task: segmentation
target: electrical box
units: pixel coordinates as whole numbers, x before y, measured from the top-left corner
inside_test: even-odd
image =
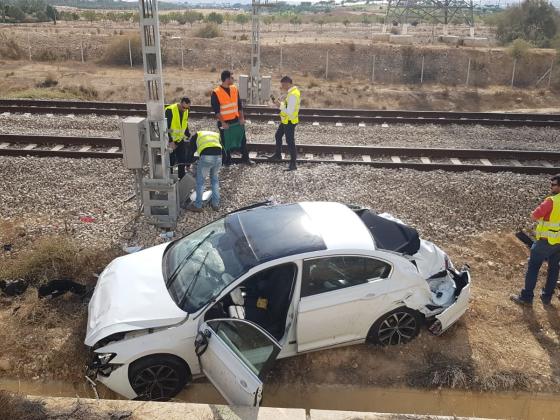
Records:
[[[120,131],[124,162],[125,167],[129,169],[140,169],[145,165],[144,158],[146,154],[144,150],[146,144],[145,139],[146,132],[145,127],[145,118],[137,117],[127,117],[121,121]]]
[[[261,84],[260,95],[261,103],[266,103],[270,100],[271,90],[271,76],[262,76],[261,79]]]
[[[247,100],[249,96],[249,76],[247,75],[240,75],[239,77],[239,81],[238,86],[239,96],[241,100]]]

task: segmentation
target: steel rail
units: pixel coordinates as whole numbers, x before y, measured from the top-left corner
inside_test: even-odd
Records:
[[[307,122],[372,123],[445,124],[471,125],[476,124],[494,126],[531,126],[535,127],[560,126],[560,114],[512,113],[470,112],[414,111],[347,109],[331,109],[301,108],[300,113],[300,121]],[[24,112],[49,114],[86,114],[132,116],[141,116],[146,113],[146,104],[139,103],[93,102],[32,100],[16,99],[0,99],[0,113],[8,112],[19,113]],[[246,119],[258,121],[277,120],[278,109],[260,106],[245,106]],[[213,117],[209,106],[192,105],[190,115],[194,118]]]
[[[302,162],[315,163],[332,163],[340,165],[358,164],[381,168],[407,168],[421,170],[432,170],[461,171],[478,170],[486,172],[496,172],[507,171],[532,174],[551,173],[560,173],[560,152],[548,151],[522,150],[453,149],[433,148],[408,148],[388,147],[302,144],[297,146]],[[91,158],[122,158],[120,150],[121,143],[119,138],[51,136],[0,134],[0,155],[15,156],[25,156]],[[275,144],[253,143],[247,146],[254,161],[263,162],[269,161],[261,154],[273,154]],[[497,161],[507,161],[508,163],[491,163],[490,159]],[[419,161],[402,161],[403,158],[421,160]],[[82,146],[79,150],[67,148]],[[285,145],[282,152],[288,152]],[[109,151],[98,150],[103,147]],[[433,163],[432,159],[441,160]],[[459,159],[472,161],[466,162]]]

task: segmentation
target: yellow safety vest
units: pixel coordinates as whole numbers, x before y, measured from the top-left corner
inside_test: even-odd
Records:
[[[299,120],[300,99],[301,95],[299,90],[296,86],[292,86],[289,90],[285,100],[284,105],[286,108],[288,105],[288,100],[290,96],[294,96],[296,99],[296,106],[293,114],[289,114],[283,111],[280,112],[281,124],[287,124],[290,122],[293,124],[298,124]]]
[[[553,203],[553,207],[548,221],[540,220],[536,229],[536,239],[547,239],[550,245],[560,244],[560,193],[552,196],[547,197],[547,199],[551,199]]]
[[[210,147],[217,147],[221,148],[220,137],[218,133],[211,131],[197,131],[197,137],[196,141],[197,145],[197,152],[200,157],[203,150]]]
[[[179,116],[179,112],[178,103],[167,106],[166,110],[170,109],[172,112],[172,116],[171,127],[167,127],[173,141],[177,143],[183,141],[185,138],[185,132],[188,126],[188,108],[183,112],[182,121]]]

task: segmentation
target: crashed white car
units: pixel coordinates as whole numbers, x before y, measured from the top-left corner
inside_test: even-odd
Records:
[[[100,382],[125,397],[143,399],[168,399],[176,395],[193,376],[205,374],[230,404],[258,406],[262,395],[262,381],[275,359],[330,347],[368,342],[389,345],[404,343],[415,337],[423,323],[438,336],[460,318],[467,308],[470,291],[470,276],[467,268],[457,272],[444,252],[432,243],[419,239],[417,231],[386,215],[378,215],[369,210],[331,202],[302,202],[288,205],[264,205],[231,213],[178,240],[115,259],[101,274],[89,306],[86,345],[91,347],[92,357],[88,369],[89,378]]]

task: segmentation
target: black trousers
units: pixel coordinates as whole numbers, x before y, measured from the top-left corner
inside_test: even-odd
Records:
[[[170,153],[170,163],[172,167],[178,164],[178,174],[179,180],[183,178],[186,172],[185,170],[185,166],[187,162],[187,146],[185,141],[181,141],[176,144],[175,142],[176,146],[175,150]]]
[[[290,122],[288,124],[284,124],[280,123],[277,130],[275,136],[276,144],[275,155],[281,155],[282,139],[285,134],[288,149],[290,154],[290,159],[291,163],[295,164],[297,159],[297,151],[295,143],[295,129],[297,125]]]
[[[224,131],[221,127],[221,122],[218,121],[217,125],[219,130],[220,135],[220,139],[222,146],[222,163],[227,166],[231,164],[231,150],[226,151],[225,146]],[[242,155],[242,162],[249,162],[249,155],[247,147],[247,142],[246,135],[243,135],[241,142],[241,146],[240,150]]]

